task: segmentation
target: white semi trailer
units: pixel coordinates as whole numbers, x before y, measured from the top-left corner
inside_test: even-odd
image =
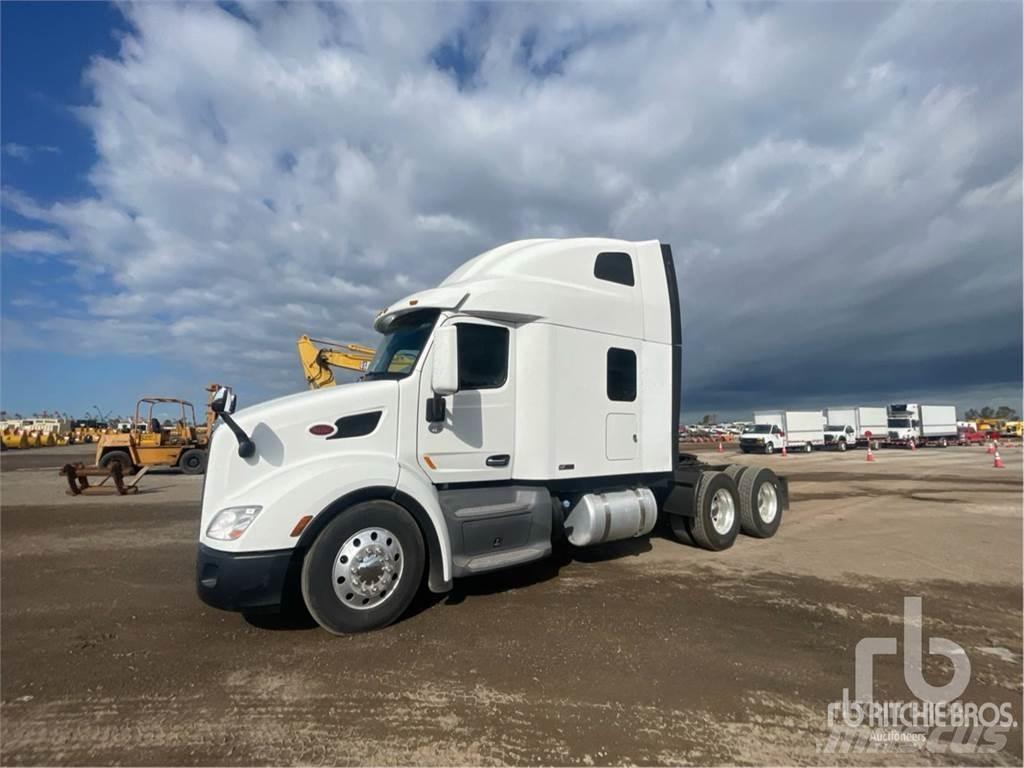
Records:
[[[816,447],[824,446],[824,430],[825,418],[821,411],[774,411],[772,412],[755,412],[753,416],[754,424],[746,426],[740,438],[740,445],[742,452],[747,453],[754,451],[770,454],[779,451],[785,446],[787,450],[797,450],[809,453]]]
[[[741,530],[757,538],[774,536],[788,503],[787,483],[766,468],[707,465],[677,450],[681,378],[681,319],[675,270],[669,245],[602,239],[513,241],[471,259],[438,286],[397,301],[378,315],[373,326],[384,336],[361,382],[284,397],[234,413],[235,395],[227,388],[217,392],[211,405],[223,421],[212,435],[203,499],[197,563],[197,589],[202,600],[218,608],[248,612],[282,609],[298,597],[319,624],[334,634],[368,630],[393,622],[404,612],[424,579],[434,593],[450,590],[453,580],[542,559],[562,540],[579,547],[648,534],[662,515],[675,533],[713,551],[728,548]]]
[[[958,431],[955,405],[920,405],[912,403],[889,404],[887,411],[888,415],[887,444],[897,446],[914,447],[921,445],[944,447],[958,442]]]
[[[824,437],[826,446],[842,451],[855,446],[866,446],[870,441],[873,447],[877,447],[878,443],[885,441],[888,429],[887,412],[886,407],[830,407],[825,410],[826,423]]]

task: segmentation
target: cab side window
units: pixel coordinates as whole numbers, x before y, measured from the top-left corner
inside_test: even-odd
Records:
[[[460,322],[457,326],[458,348],[459,390],[501,388],[507,380],[509,348],[509,330],[501,327]]]
[[[629,349],[610,348],[607,353],[607,396],[609,400],[630,402],[635,401],[637,392],[637,362],[636,353]]]
[[[620,252],[601,252],[596,258],[594,270],[595,277],[601,280],[612,282],[627,286],[634,286],[635,282],[631,257],[628,253]]]

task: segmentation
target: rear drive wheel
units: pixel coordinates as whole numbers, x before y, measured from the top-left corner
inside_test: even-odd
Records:
[[[132,462],[130,454],[124,451],[110,451],[102,456],[99,463],[101,467],[108,469],[115,463],[119,463],[121,466],[122,474],[134,474],[136,469]]]
[[[178,463],[179,468],[186,474],[196,475],[205,473],[207,462],[207,451],[197,448],[193,448],[185,451],[181,456]]]
[[[303,562],[301,584],[303,597],[310,613],[320,626],[335,635],[373,630],[386,626],[400,617],[415,596],[422,578],[425,558],[423,537],[415,521],[405,509],[391,501],[375,500],[355,505],[331,521],[317,537]]]
[[[747,472],[742,473],[738,482],[738,493],[740,504],[740,516],[742,533],[757,538],[770,538],[776,533],[781,523],[782,515],[782,501],[781,484],[776,474],[768,468],[749,467]]]
[[[741,475],[748,469],[751,468],[747,465],[741,464],[733,464],[727,466],[723,471],[732,478],[738,487]]]
[[[704,472],[701,477],[695,490],[695,500],[694,517],[686,518],[689,533],[694,542],[707,550],[720,551],[732,546],[740,530],[740,518],[738,510],[738,493],[736,484],[726,472]]]

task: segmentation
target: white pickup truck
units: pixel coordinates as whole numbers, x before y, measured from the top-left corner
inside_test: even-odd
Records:
[[[235,396],[229,389],[218,390],[210,405],[221,420],[211,437],[195,574],[200,598],[214,607],[245,612],[276,610],[298,601],[328,632],[345,633],[379,628],[401,617],[423,582],[434,592],[450,591],[453,580],[546,558],[563,541],[579,548],[649,534],[660,516],[674,533],[712,551],[730,547],[740,531],[762,539],[776,534],[788,502],[787,483],[770,470],[746,465],[713,466],[677,451],[682,366],[679,294],[670,247],[658,243],[591,238],[516,241],[483,253],[456,270],[439,286],[398,300],[378,314],[374,326],[384,337],[360,382],[293,395],[234,412]]]

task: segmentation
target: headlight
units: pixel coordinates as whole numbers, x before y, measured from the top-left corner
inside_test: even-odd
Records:
[[[233,540],[239,538],[248,528],[261,510],[261,506],[229,507],[218,512],[213,519],[207,529],[206,534],[209,538],[220,540]]]

